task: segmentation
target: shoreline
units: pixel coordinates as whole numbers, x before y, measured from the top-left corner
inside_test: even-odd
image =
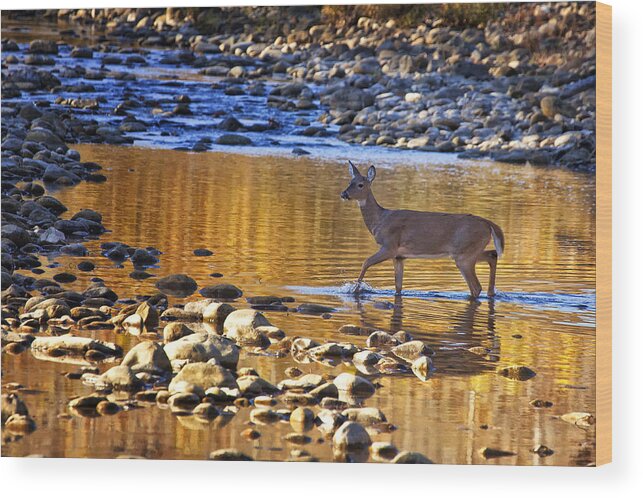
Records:
[[[412,28],[397,28],[394,23],[381,24],[363,17],[355,25],[339,27],[314,24],[320,19],[304,19],[285,37],[270,37],[286,21],[277,19],[262,31],[251,33],[244,30],[216,35],[205,33],[198,16],[219,14],[233,20],[242,9],[205,9],[197,16],[184,9],[172,9],[172,20],[164,9],[129,9],[99,12],[94,19],[85,11],[60,11],[57,18],[72,22],[62,32],[71,37],[87,27],[105,29],[105,36],[98,36],[99,43],[84,50],[86,57],[115,57],[119,53],[110,42],[126,47],[124,57],[136,59],[135,67],[145,67],[151,50],[155,47],[175,50],[165,57],[165,62],[224,79],[215,92],[241,96],[256,93],[268,105],[293,121],[299,112],[310,111],[305,125],[289,126],[281,132],[322,138],[329,134],[343,142],[374,146],[379,150],[391,148],[456,153],[462,158],[481,158],[517,164],[551,165],[594,172],[595,126],[595,63],[591,44],[593,29],[585,29],[595,15],[588,4],[553,5],[547,13],[537,5],[510,5],[499,21],[489,21],[485,29],[443,27],[436,19],[434,28],[425,23]],[[564,42],[576,48],[573,57],[563,65],[555,49],[526,50],[520,43],[561,44],[568,22],[584,27]],[[535,24],[515,35],[521,40],[508,40],[502,23],[534,9]],[[247,144],[249,138],[243,135],[252,127],[235,125],[235,145]],[[289,80],[261,91],[261,81],[274,76]],[[208,141],[189,144],[197,150],[207,150]],[[117,73],[122,62],[105,68]]]

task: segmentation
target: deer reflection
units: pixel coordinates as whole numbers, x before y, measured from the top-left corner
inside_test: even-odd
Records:
[[[438,307],[439,318],[433,321],[436,325],[431,330],[417,329],[413,326],[412,314],[405,320],[405,300],[414,299],[396,295],[393,302],[365,300],[356,295],[355,301],[360,320],[360,326],[365,329],[383,329],[376,324],[381,321],[381,308],[391,309],[388,332],[393,333],[403,330],[408,331],[416,339],[420,339],[436,351],[435,364],[441,373],[451,375],[473,375],[495,368],[494,364],[500,357],[500,341],[496,334],[496,320],[495,301],[492,297],[486,301],[468,300],[462,302],[433,300],[430,304],[432,308]],[[458,307],[455,312],[449,312],[454,306]]]

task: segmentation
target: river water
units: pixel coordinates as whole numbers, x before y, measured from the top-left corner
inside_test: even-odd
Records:
[[[297,313],[264,312],[271,322],[291,336],[306,336],[322,341],[349,340],[363,347],[366,338],[341,336],[337,329],[348,322],[389,331],[406,330],[436,349],[434,377],[424,384],[414,376],[384,376],[376,379],[382,386],[365,405],[380,407],[397,430],[373,438],[392,442],[401,450],[419,451],[438,464],[493,463],[529,465],[586,465],[595,461],[594,433],[566,423],[557,417],[568,412],[595,412],[595,184],[593,176],[562,170],[463,161],[449,155],[380,152],[374,148],[331,150],[297,158],[264,150],[242,155],[217,151],[198,154],[156,148],[78,145],[83,160],[101,163],[108,181],[102,184],[86,183],[54,193],[73,213],[82,208],[98,209],[110,231],[100,240],[119,241],[138,247],[153,246],[162,251],[158,267],[147,270],[159,277],[174,273],[188,273],[201,286],[225,282],[239,286],[245,294],[234,306],[246,307],[245,297],[260,295],[294,296],[296,303],[324,303],[338,309],[329,320]],[[28,352],[18,356],[3,355],[2,382],[18,382],[30,388],[23,396],[38,426],[36,432],[3,446],[4,456],[39,454],[55,457],[114,457],[122,454],[165,459],[204,459],[216,448],[236,447],[258,460],[286,460],[294,446],[281,439],[292,430],[287,423],[258,428],[263,437],[251,443],[239,435],[247,427],[250,409],[245,407],[224,427],[196,424],[153,406],[97,418],[62,418],[69,398],[92,390],[62,375],[75,367],[36,359]],[[397,300],[393,294],[393,269],[390,261],[370,269],[365,279],[372,290],[356,298],[348,292],[365,258],[377,249],[361,219],[357,205],[339,198],[349,179],[346,162],[349,157],[365,168],[367,160],[379,166],[373,193],[384,207],[472,213],[489,218],[504,228],[507,246],[498,268],[496,300],[468,301],[465,283],[451,260],[409,260],[406,266],[405,293]],[[122,297],[153,294],[156,277],[141,282],[129,278],[131,264],[119,267],[100,255],[99,240],[87,244],[97,269],[67,287],[84,290],[91,276],[99,276]],[[250,366],[274,384],[285,378],[284,369],[296,365],[306,372],[337,374],[354,369],[349,365],[296,364],[293,359],[242,354],[240,366]],[[524,383],[499,376],[495,369],[512,364],[529,365],[538,375]],[[307,450],[322,461],[333,461],[332,447],[315,428]],[[131,348],[139,339],[109,331],[77,331]],[[483,446],[511,451],[517,455],[487,461],[478,453]],[[58,257],[58,268],[46,268],[45,278],[77,264],[77,258]],[[543,444],[556,452],[544,459],[530,451]],[[536,398],[553,402],[553,407],[537,409],[528,403]],[[466,350],[477,345],[492,351],[486,359]],[[211,257],[195,257],[192,250],[203,247],[214,251]],[[477,271],[486,289],[487,269],[481,264]]]

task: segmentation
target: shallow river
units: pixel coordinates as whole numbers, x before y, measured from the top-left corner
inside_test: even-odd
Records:
[[[104,224],[112,230],[100,240],[123,242],[137,247],[154,246],[162,251],[159,267],[148,270],[159,277],[173,273],[188,273],[202,286],[225,282],[235,284],[245,292],[235,306],[246,306],[246,295],[292,295],[297,301],[330,304],[338,309],[329,320],[295,313],[265,312],[269,319],[287,333],[324,340],[348,340],[362,346],[366,338],[341,336],[336,330],[345,323],[360,324],[394,332],[404,328],[436,349],[434,377],[424,384],[414,376],[379,377],[381,387],[365,405],[380,407],[397,430],[373,439],[392,442],[401,450],[418,450],[437,463],[476,463],[585,465],[594,461],[594,435],[556,418],[570,411],[594,412],[595,284],[594,178],[572,172],[457,160],[449,156],[388,155],[375,180],[374,193],[384,207],[473,213],[492,219],[503,228],[508,243],[498,271],[496,300],[468,301],[465,285],[452,261],[412,260],[406,264],[404,296],[393,297],[393,269],[390,261],[369,269],[366,280],[373,290],[357,299],[347,292],[365,258],[377,249],[363,223],[357,204],[341,201],[339,194],[349,181],[345,162],[332,155],[303,157],[231,154],[214,152],[200,154],[144,148],[77,145],[84,159],[103,164],[108,181],[103,184],[84,184],[56,193],[72,214],[82,207],[101,211]],[[203,459],[216,448],[236,447],[258,460],[286,460],[294,446],[281,439],[292,429],[286,424],[258,428],[263,437],[250,443],[239,435],[247,425],[250,409],[245,407],[224,427],[192,424],[154,406],[98,418],[61,418],[69,398],[92,389],[62,376],[74,366],[36,360],[28,352],[18,356],[3,355],[2,380],[19,382],[33,390],[24,397],[39,427],[34,433],[4,446],[3,455],[40,454],[57,457],[112,457],[123,454],[166,459]],[[45,278],[69,266],[80,278],[68,287],[83,290],[92,275],[102,277],[122,298],[155,293],[155,277],[142,282],[130,279],[131,263],[121,269],[99,254],[99,240],[88,244],[97,267],[91,275],[75,271],[76,258],[58,258],[61,267],[48,269]],[[240,366],[254,366],[262,376],[277,384],[294,359],[242,354]],[[499,365],[528,364],[538,375],[525,383],[505,378],[495,372]],[[313,442],[305,448],[322,460],[333,460],[331,445],[314,429]],[[107,332],[80,332],[120,343],[127,351],[139,339]],[[313,364],[297,365],[307,372],[339,374],[354,367]],[[483,446],[512,451],[516,456],[485,460],[478,453]],[[476,345],[491,349],[494,357],[486,360],[465,350]],[[542,443],[556,452],[544,459],[530,451]],[[552,408],[537,409],[528,404],[533,399],[550,400]],[[191,251],[202,246],[215,252],[211,257],[195,257]],[[482,284],[486,290],[487,268],[477,267]]]

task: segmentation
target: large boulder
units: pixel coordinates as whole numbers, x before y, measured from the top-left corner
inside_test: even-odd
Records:
[[[169,359],[165,351],[161,345],[152,341],[145,341],[136,345],[126,354],[121,363],[121,365],[127,366],[132,369],[135,373],[144,372],[160,375],[171,373],[172,367]]]
[[[267,337],[259,331],[255,330],[259,327],[272,325],[263,314],[257,311],[251,309],[235,310],[227,316],[224,323],[224,335],[228,338],[233,340],[239,344],[250,345],[260,347],[264,346],[269,347],[269,341]]]

